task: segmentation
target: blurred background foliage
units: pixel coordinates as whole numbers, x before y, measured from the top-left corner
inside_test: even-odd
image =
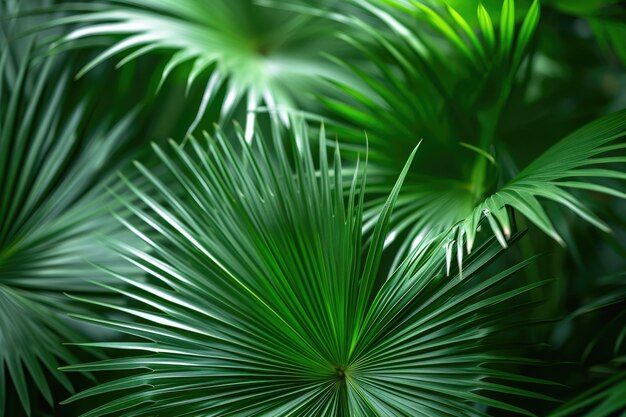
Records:
[[[187,133],[215,132],[217,124],[232,138],[240,124],[246,141],[254,141],[254,128],[270,136],[273,114],[285,130],[291,126],[290,113],[305,117],[316,135],[323,120],[331,149],[340,144],[346,179],[354,174],[356,160],[368,151],[367,193],[363,215],[365,236],[369,237],[410,152],[422,140],[391,218],[380,270],[391,271],[415,248],[455,226],[456,251],[465,257],[463,247],[476,228],[478,242],[506,233],[506,218],[514,232],[528,229],[527,235],[495,261],[494,271],[502,270],[516,260],[543,254],[522,271],[524,285],[552,279],[550,283],[522,296],[533,306],[510,320],[520,325],[498,336],[511,354],[527,359],[526,364],[504,365],[505,371],[558,383],[537,389],[558,401],[530,400],[498,392],[494,397],[540,416],[626,416],[626,203],[623,199],[623,135],[616,137],[615,159],[605,165],[621,175],[603,177],[596,183],[618,190],[612,196],[592,190],[572,190],[572,196],[606,223],[609,234],[549,198],[540,200],[556,233],[548,233],[521,212],[505,208],[495,223],[469,224],[474,210],[555,143],[594,120],[626,108],[626,7],[616,0],[472,1],[352,0],[348,1],[216,0],[37,1],[1,0],[0,20],[2,55],[0,171],[2,202],[0,236],[0,415],[17,416],[77,415],[94,408],[87,402],[57,405],[71,393],[93,386],[94,376],[60,372],[57,367],[97,358],[102,352],[61,344],[88,340],[124,340],[122,336],[67,319],[67,313],[83,314],[91,307],[71,300],[64,293],[106,300],[114,296],[85,282],[113,282],[94,263],[140,280],[145,278],[103,243],[105,236],[142,247],[109,211],[125,212],[120,201],[135,199],[115,174],[119,171],[141,184],[131,161],[137,159],[157,173],[167,172],[149,143],[165,144],[169,137],[184,143]],[[476,410],[494,416],[517,415],[513,411],[485,406]],[[458,271],[458,256],[448,254],[448,268]],[[115,370],[101,380],[114,380],[124,373]]]

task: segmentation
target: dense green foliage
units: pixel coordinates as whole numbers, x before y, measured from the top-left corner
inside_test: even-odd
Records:
[[[626,415],[626,50],[626,10],[618,1],[502,0],[290,0],[0,0],[0,416],[494,416],[605,417]]]

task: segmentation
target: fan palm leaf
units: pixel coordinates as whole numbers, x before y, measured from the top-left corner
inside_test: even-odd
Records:
[[[131,335],[129,341],[83,345],[140,354],[68,367],[72,371],[138,371],[76,394],[70,402],[107,393],[109,400],[85,413],[84,417],[119,413],[123,415],[341,415],[481,416],[475,403],[529,415],[522,408],[491,397],[489,391],[540,399],[546,397],[504,383],[508,381],[524,382],[524,378],[489,367],[494,364],[517,361],[510,354],[498,353],[489,336],[507,328],[497,317],[499,309],[526,308],[515,300],[542,283],[501,288],[532,259],[491,275],[482,272],[503,250],[492,239],[473,253],[466,264],[465,279],[442,277],[443,251],[438,243],[415,252],[386,280],[378,272],[392,210],[413,156],[409,158],[382,211],[366,250],[362,243],[364,175],[359,169],[349,184],[349,196],[345,199],[339,148],[329,160],[323,132],[320,137],[319,167],[314,164],[305,125],[292,119],[289,141],[274,128],[272,141],[256,140],[248,147],[241,131],[235,142],[218,131],[217,136],[189,140],[184,147],[172,141],[168,150],[155,146],[155,152],[177,180],[179,187],[170,187],[139,162],[136,168],[152,185],[143,188],[127,180],[128,186],[145,205],[145,210],[130,202],[120,220],[151,247],[147,252],[125,244],[115,245],[122,256],[148,273],[149,282],[138,282],[110,269],[110,273],[129,286],[127,290],[107,286],[134,301],[134,306],[121,306],[81,297],[77,299],[129,316],[128,320],[80,315],[82,319]],[[294,145],[293,164],[285,149],[285,141]],[[149,230],[139,231],[137,225],[147,225]]]
[[[95,232],[106,230],[114,234],[121,230],[102,207],[110,199],[102,186],[114,166],[108,159],[120,145],[129,126],[130,117],[109,128],[105,123],[85,134],[86,113],[84,104],[68,111],[63,92],[68,88],[68,72],[58,72],[58,62],[47,60],[39,65],[32,63],[29,51],[13,54],[24,58],[15,68],[13,63],[12,46],[2,37],[2,53],[0,59],[0,416],[4,416],[6,405],[15,402],[5,397],[9,384],[15,388],[18,400],[27,414],[31,414],[31,381],[51,406],[54,402],[47,373],[70,392],[73,386],[67,376],[58,370],[60,364],[77,362],[76,352],[61,344],[65,341],[80,339],[81,334],[65,315],[66,311],[83,311],[63,295],[64,291],[99,293],[100,289],[88,283],[87,279],[109,279],[87,263],[86,259],[107,263],[111,255],[94,237]]]
[[[187,89],[195,88],[195,81],[205,73],[210,73],[195,120],[189,128],[190,133],[198,125],[210,104],[216,101],[220,109],[220,120],[225,122],[242,101],[247,112],[246,137],[251,140],[256,112],[263,106],[276,110],[287,123],[287,112],[297,102],[306,98],[304,92],[313,90],[312,85],[322,85],[315,80],[321,76],[337,77],[338,70],[319,55],[322,50],[336,49],[330,35],[333,29],[327,21],[260,7],[250,0],[221,0],[217,1],[195,0],[130,0],[108,2],[100,1],[87,4],[66,4],[66,10],[71,12],[69,16],[53,20],[41,28],[75,24],[80,24],[54,44],[58,48],[90,45],[104,36],[111,38],[111,46],[86,65],[79,75],[109,58],[120,57],[119,66],[157,50],[166,51],[170,57],[162,72],[161,84],[178,67],[191,63],[187,79]]]

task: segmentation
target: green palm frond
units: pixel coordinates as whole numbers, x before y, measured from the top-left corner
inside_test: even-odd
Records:
[[[53,21],[43,27],[78,24],[77,28],[72,30],[54,45],[59,48],[97,44],[97,40],[106,37],[110,38],[111,46],[86,65],[79,75],[110,58],[119,57],[118,67],[154,51],[162,51],[171,56],[162,71],[161,84],[178,67],[190,64],[187,80],[187,89],[195,88],[196,82],[204,74],[209,74],[197,115],[189,130],[193,131],[211,103],[218,100],[221,121],[226,120],[242,102],[247,113],[246,138],[252,137],[255,114],[262,105],[278,112],[284,121],[288,122],[287,111],[306,98],[305,93],[323,84],[317,80],[322,76],[338,77],[336,68],[319,55],[322,50],[336,49],[337,42],[332,42],[332,25],[327,21],[258,6],[252,0],[140,0],[106,2],[100,1],[84,4],[67,4],[65,8],[71,15]]]
[[[348,27],[356,27],[368,36],[358,38],[348,35],[341,37],[356,49],[371,63],[371,68],[360,66],[348,60],[336,60],[359,79],[365,88],[358,89],[330,79],[337,88],[338,96],[321,96],[320,100],[331,113],[333,129],[351,149],[362,150],[365,145],[362,130],[367,132],[372,175],[369,184],[371,193],[383,192],[381,197],[368,203],[366,218],[375,219],[379,208],[375,201],[383,201],[398,171],[397,160],[407,153],[417,141],[423,138],[426,158],[418,158],[401,196],[394,224],[394,236],[408,231],[400,257],[426,234],[437,234],[464,219],[485,196],[485,191],[497,183],[493,179],[493,147],[496,143],[495,132],[499,117],[507,100],[539,19],[539,5],[534,1],[516,31],[515,4],[510,0],[503,2],[500,24],[496,26],[486,9],[480,4],[477,11],[479,27],[475,29],[452,7],[429,6],[413,1],[354,0],[352,2],[389,28],[386,32],[370,19],[329,12],[328,17],[342,22]],[[446,65],[453,60],[455,65]]]
[[[323,132],[320,138],[319,167],[314,166],[305,125],[292,120],[290,138],[295,150],[292,165],[277,127],[273,130],[272,153],[265,140],[255,140],[250,148],[240,133],[237,147],[219,132],[216,138],[191,139],[184,147],[173,142],[167,150],[155,146],[155,151],[180,185],[171,189],[140,163],[137,168],[153,186],[139,188],[129,181],[128,185],[147,208],[142,209],[131,203],[126,206],[132,215],[121,220],[152,247],[148,252],[121,244],[119,252],[150,274],[150,282],[136,282],[114,271],[109,271],[130,288],[115,290],[138,303],[132,308],[80,298],[86,302],[107,307],[132,319],[81,318],[133,336],[128,342],[92,343],[88,346],[142,354],[69,367],[73,371],[138,371],[76,394],[70,401],[108,394],[104,403],[83,415],[98,416],[117,412],[127,415],[231,415],[366,416],[389,415],[478,416],[477,404],[532,415],[517,406],[491,397],[491,393],[545,399],[542,395],[509,385],[505,381],[529,382],[524,378],[496,369],[491,365],[517,361],[512,355],[497,352],[489,337],[507,327],[498,319],[499,311],[525,308],[517,298],[542,283],[503,288],[532,258],[499,273],[482,273],[503,249],[494,241],[487,242],[468,259],[464,280],[442,276],[443,251],[438,243],[415,252],[387,279],[379,275],[379,264],[393,206],[412,159],[412,154],[387,200],[366,250],[362,245],[363,176],[360,169],[352,179],[348,198],[344,198],[341,160],[338,147],[329,163]],[[149,225],[150,231],[137,232],[137,224]]]
[[[78,359],[63,342],[81,337],[74,324],[67,320],[65,312],[85,310],[63,296],[63,291],[98,293],[101,289],[87,283],[89,279],[109,281],[109,277],[89,265],[87,261],[110,263],[112,252],[103,249],[94,237],[94,233],[106,231],[114,234],[123,232],[103,208],[109,198],[102,185],[117,165],[108,159],[120,145],[130,122],[128,118],[109,128],[103,122],[89,133],[84,133],[86,117],[84,105],[68,112],[64,97],[68,84],[69,71],[60,71],[54,60],[47,60],[39,66],[31,63],[28,51],[24,52],[22,62],[15,68],[10,62],[11,47],[2,40],[2,53],[0,59],[0,416],[4,415],[6,404],[11,402],[5,397],[8,385],[12,384],[25,411],[31,415],[31,380],[51,406],[54,402],[46,374],[57,380],[66,389],[72,391],[72,386],[67,376],[57,369],[61,363],[75,363]]]

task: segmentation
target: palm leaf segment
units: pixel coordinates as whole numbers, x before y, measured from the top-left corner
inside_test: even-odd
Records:
[[[101,394],[118,398],[84,414],[92,417],[118,412],[124,415],[229,415],[368,416],[387,415],[478,416],[474,402],[524,413],[513,405],[490,398],[486,391],[535,396],[527,391],[503,385],[502,380],[519,378],[487,368],[484,364],[514,359],[491,352],[487,336],[503,327],[495,320],[503,303],[515,310],[515,298],[538,284],[523,286],[508,292],[495,290],[526,263],[478,280],[472,280],[502,249],[492,241],[474,252],[465,270],[467,280],[441,278],[442,249],[438,244],[414,253],[388,280],[380,280],[378,269],[391,212],[412,155],[382,211],[365,257],[361,246],[363,178],[355,174],[348,198],[344,199],[339,150],[329,166],[323,133],[321,137],[319,172],[314,166],[304,125],[292,120],[292,142],[296,149],[292,168],[276,127],[271,158],[267,143],[259,138],[248,148],[241,133],[237,147],[218,131],[217,138],[191,139],[184,148],[172,141],[170,149],[153,148],[180,185],[170,188],[140,163],[137,168],[153,186],[146,188],[127,183],[147,209],[128,203],[129,218],[119,218],[151,247],[150,252],[119,244],[121,254],[150,274],[149,282],[139,282],[112,271],[129,289],[110,288],[137,302],[134,308],[80,299],[129,315],[133,320],[80,317],[139,338],[125,342],[93,343],[87,346],[144,352],[140,355],[69,367],[70,371],[148,370],[110,381],[73,396],[72,401]],[[139,232],[139,223],[151,230]]]
[[[539,202],[540,198],[559,203],[605,231],[608,227],[587,209],[570,191],[574,189],[590,190],[623,198],[625,193],[617,189],[590,183],[588,179],[624,179],[624,175],[614,165],[625,162],[623,154],[626,125],[626,112],[621,111],[584,127],[556,144],[507,183],[490,151],[502,142],[495,134],[498,120],[538,21],[539,5],[534,1],[522,21],[519,30],[515,32],[514,1],[503,1],[499,30],[495,29],[489,13],[480,4],[478,10],[479,34],[475,33],[461,15],[448,6],[444,13],[415,1],[374,1],[353,1],[388,25],[393,34],[388,36],[364,20],[337,15],[330,16],[347,24],[361,27],[387,54],[386,60],[370,52],[372,47],[352,37],[344,37],[375,63],[374,71],[366,71],[347,62],[342,62],[369,87],[366,94],[337,82],[338,88],[352,99],[351,106],[329,97],[320,98],[339,120],[332,126],[351,142],[363,146],[359,131],[366,127],[373,166],[371,170],[370,195],[383,194],[392,187],[397,157],[406,153],[417,139],[424,136],[424,146],[437,156],[429,161],[447,160],[444,168],[418,159],[416,169],[407,175],[407,184],[400,196],[389,242],[396,236],[408,236],[400,246],[399,260],[414,247],[454,225],[448,247],[448,264],[452,255],[462,261],[464,244],[471,251],[480,220],[486,219],[503,247],[511,230],[508,207],[512,207],[557,241],[563,242]],[[366,204],[365,216],[368,228],[374,224],[385,197],[370,199]],[[437,46],[442,40],[446,42],[448,54],[457,54],[462,65],[443,65]],[[411,16],[434,30],[438,37],[406,21]],[[450,246],[455,240],[461,242],[455,255]],[[469,149],[464,153],[458,151],[459,145]],[[462,142],[473,137],[477,139],[474,143]],[[465,167],[457,173],[453,167]]]
[[[186,81],[188,90],[202,73],[210,73],[196,118],[188,130],[193,131],[205,113],[209,104],[221,97],[221,120],[226,120],[243,100],[248,114],[246,133],[248,140],[252,137],[255,114],[260,106],[264,105],[279,113],[287,123],[287,110],[293,106],[295,98],[304,99],[303,92],[321,76],[335,76],[335,70],[318,54],[321,49],[320,39],[328,40],[332,28],[325,22],[261,7],[248,0],[130,0],[107,2],[99,1],[84,5],[66,5],[73,15],[54,20],[43,27],[73,24],[80,24],[79,28],[72,30],[55,45],[63,48],[83,42],[88,44],[102,36],[122,37],[83,68],[79,75],[107,59],[120,55],[119,66],[156,50],[166,51],[172,55],[162,71],[161,84],[177,68],[187,63],[193,63]],[[325,41],[323,49],[330,48]]]
[[[626,401],[623,394],[626,389],[626,371],[621,370],[616,372],[586,391],[574,398],[570,400],[546,416],[549,417],[572,417],[576,416],[589,417],[610,417],[626,410]],[[618,359],[623,361],[623,357]]]
[[[49,404],[53,404],[52,394],[45,374],[49,373],[68,390],[73,389],[67,376],[58,370],[59,363],[75,363],[78,359],[61,343],[81,337],[65,317],[66,311],[82,311],[63,295],[63,291],[93,292],[94,288],[85,279],[108,279],[84,261],[109,262],[111,252],[104,251],[93,236],[96,231],[108,230],[114,234],[121,229],[102,212],[102,206],[108,198],[99,183],[106,173],[102,165],[120,143],[129,119],[108,130],[103,125],[91,135],[82,134],[83,107],[79,107],[66,116],[63,93],[67,86],[68,73],[53,77],[55,65],[50,59],[41,65],[29,64],[29,52],[24,53],[24,62],[15,66],[12,62],[13,52],[2,37],[2,54],[0,58],[0,417],[5,413],[7,384],[12,384],[25,411],[30,414],[30,396],[28,386],[30,378]]]

